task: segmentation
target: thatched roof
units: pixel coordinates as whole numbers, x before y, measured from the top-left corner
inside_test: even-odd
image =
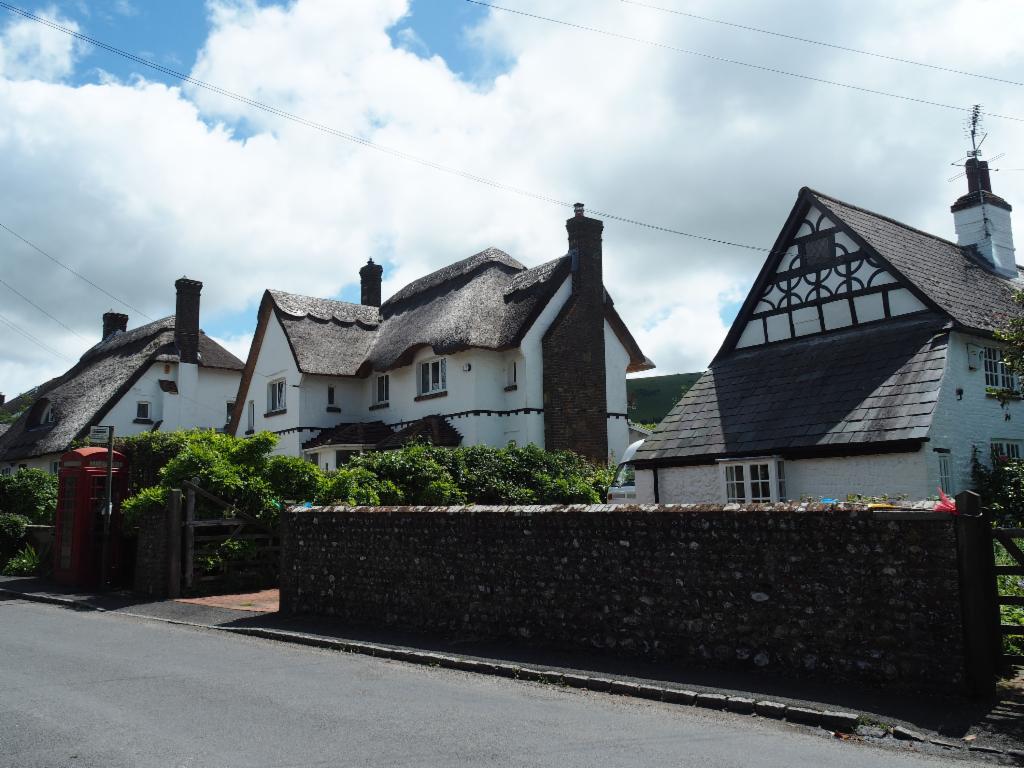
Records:
[[[178,362],[178,356],[174,341],[174,317],[170,316],[125,332],[117,332],[84,353],[78,363],[62,376],[36,388],[33,394],[33,406],[21,415],[0,438],[0,460],[21,459],[64,451],[92,425],[97,423],[131,387],[153,362]],[[232,354],[201,332],[199,346],[201,367],[240,370],[243,364]],[[46,399],[52,408],[54,416],[53,424],[38,424],[37,404]]]

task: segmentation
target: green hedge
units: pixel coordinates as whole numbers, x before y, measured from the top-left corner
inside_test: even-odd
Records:
[[[45,471],[34,469],[21,469],[11,475],[0,476],[0,513],[6,513],[20,515],[28,519],[32,524],[48,525],[53,524],[57,501],[58,485],[57,476]]]
[[[140,480],[152,474],[157,463],[156,481],[139,489],[123,506],[131,523],[142,510],[163,504],[165,490],[180,487],[184,481],[198,478],[200,486],[271,524],[285,503],[401,505],[600,503],[605,497],[613,472],[571,452],[547,452],[534,446],[494,448],[480,446],[450,449],[418,444],[394,451],[368,453],[355,457],[339,471],[325,472],[312,463],[294,457],[270,456],[277,439],[269,432],[241,439],[210,431],[176,432],[164,439],[150,433],[120,441],[119,449],[145,463],[145,467],[130,470]],[[198,515],[220,516],[220,508],[199,500]]]

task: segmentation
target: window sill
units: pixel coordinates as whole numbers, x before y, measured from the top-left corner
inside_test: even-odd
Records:
[[[369,411],[373,411],[390,408],[389,402],[384,402],[380,403],[377,403],[369,407]]]
[[[504,392],[512,392],[517,390],[518,388],[516,384],[512,384],[505,387],[504,388]]]
[[[287,413],[287,409],[283,409],[281,410],[269,411],[263,414],[264,418],[268,418],[285,414]]]
[[[150,425],[154,423],[152,419],[148,418],[136,418],[132,420],[134,424],[145,424]]]
[[[249,429],[244,432],[244,436],[249,436],[255,434],[255,432],[253,429]]]
[[[337,406],[327,406],[326,408],[326,412],[335,413],[339,413],[341,412],[341,408]]]
[[[414,398],[414,401],[417,402],[435,399],[448,396],[446,389],[441,391],[424,394],[419,395]]]

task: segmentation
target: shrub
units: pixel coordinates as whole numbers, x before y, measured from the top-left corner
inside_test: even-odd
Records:
[[[52,524],[56,509],[58,486],[57,476],[38,469],[21,469],[12,475],[0,477],[0,511],[20,515],[28,519],[31,523],[47,525]]]
[[[1009,460],[1004,457],[992,456],[990,468],[979,460],[977,449],[972,458],[972,473],[976,490],[981,497],[981,504],[991,510],[993,517],[998,524],[1013,526],[1024,524],[1024,460]]]
[[[37,574],[41,569],[42,562],[36,550],[30,545],[26,544],[19,552],[9,559],[1,573],[6,576],[28,576]]]
[[[4,561],[10,555],[15,552],[24,539],[29,520],[21,515],[9,513],[0,513],[0,562]]]
[[[274,456],[268,460],[265,476],[274,493],[283,499],[298,501],[311,501],[316,497],[324,475],[315,464],[297,457],[283,456]]]
[[[144,489],[135,495],[125,500],[121,506],[121,511],[123,523],[126,529],[137,529],[141,517],[147,514],[158,512],[166,507],[167,501],[167,489],[158,486]]]

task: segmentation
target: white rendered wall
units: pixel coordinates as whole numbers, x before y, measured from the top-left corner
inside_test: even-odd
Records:
[[[790,500],[830,498],[845,500],[849,494],[898,497],[905,496],[915,501],[937,494],[933,489],[929,492],[929,453],[923,449],[916,452],[785,461],[787,495]],[[658,469],[659,499],[660,503],[726,503],[721,465],[717,464]],[[637,474],[637,503],[654,503],[653,470],[639,470]]]
[[[630,362],[630,355],[606,320],[604,328],[606,376],[606,400],[608,413],[623,414],[623,417],[608,418],[608,437],[609,463],[616,465],[630,442],[628,420],[625,416],[627,409],[626,371]]]
[[[303,438],[296,430],[300,427],[300,390],[293,386],[300,383],[300,375],[286,337],[275,315],[271,314],[258,355],[248,391],[243,398],[243,408],[236,436],[244,436],[249,427],[249,403],[254,402],[254,432],[267,431],[281,433],[274,454],[300,456]],[[265,416],[267,409],[267,384],[279,378],[286,378],[285,412],[272,416]]]
[[[1011,223],[1011,213],[1000,207],[986,204],[954,212],[954,221],[958,245],[976,245],[984,258],[991,263],[1001,273],[1009,277],[1016,277],[1017,273]]]
[[[6,461],[0,464],[0,471],[7,470],[12,474],[21,468],[42,470],[53,473],[53,463],[59,461],[62,454],[58,453],[54,453],[26,459],[20,459],[13,461]]]
[[[950,494],[973,488],[971,473],[972,452],[976,448],[982,463],[990,464],[991,440],[1015,440],[1024,442],[1024,403],[1017,401],[1009,402],[1005,408],[1001,407],[997,399],[986,394],[984,368],[979,354],[974,359],[975,370],[970,370],[968,347],[997,346],[993,341],[951,332],[947,354],[946,369],[927,445],[930,496],[935,495],[939,480],[939,456],[934,449],[948,449],[953,477],[952,490],[944,489]],[[962,389],[962,396],[957,395],[957,389]]]

